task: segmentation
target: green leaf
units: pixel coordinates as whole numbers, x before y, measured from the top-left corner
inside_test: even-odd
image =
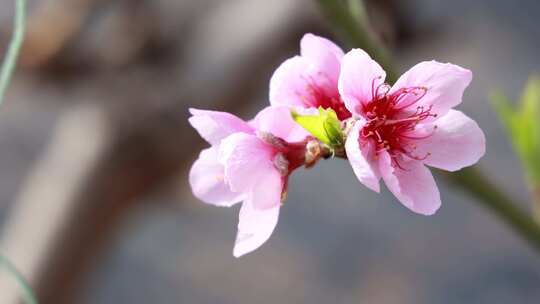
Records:
[[[538,119],[540,116],[540,77],[532,76],[528,82],[523,92],[522,97],[518,105],[514,107],[509,99],[500,92],[492,94],[491,99],[497,112],[507,131],[514,149],[517,153],[529,178],[530,182],[536,185],[540,184],[540,120]]]
[[[522,115],[526,115],[528,116],[532,115],[534,116],[540,114],[540,79],[537,75],[533,75],[529,80],[526,86],[521,100],[522,104],[521,109]]]
[[[529,170],[536,183],[540,184],[540,110],[540,78],[537,76],[532,76],[527,84],[522,97],[520,107],[520,113],[521,127],[520,132],[522,133],[519,139],[522,151],[521,152],[527,160],[527,166],[530,166]]]
[[[302,115],[294,111],[291,112],[293,119],[301,126],[316,138],[329,146],[334,147],[342,146],[344,142],[344,135],[341,129],[339,120],[334,110],[330,109],[324,109],[319,107],[317,115]]]

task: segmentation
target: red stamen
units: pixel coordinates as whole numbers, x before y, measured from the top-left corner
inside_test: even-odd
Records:
[[[381,152],[386,151],[391,157],[393,166],[405,170],[399,160],[402,155],[415,160],[425,160],[430,154],[429,152],[422,156],[415,155],[416,146],[412,142],[428,138],[434,134],[436,127],[429,133],[425,135],[415,135],[416,128],[418,124],[431,117],[436,117],[437,113],[432,113],[432,106],[419,105],[414,112],[407,110],[412,106],[418,103],[427,93],[427,88],[418,86],[414,87],[402,88],[390,94],[390,86],[385,83],[380,84],[376,86],[374,82],[380,78],[375,78],[372,82],[372,100],[368,103],[361,106],[361,109],[368,120],[361,131],[361,136],[366,139],[371,139],[375,144],[375,149],[376,155]]]

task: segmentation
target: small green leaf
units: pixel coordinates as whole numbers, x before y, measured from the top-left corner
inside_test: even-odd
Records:
[[[302,115],[294,111],[291,112],[294,120],[306,130],[315,137],[331,147],[335,147],[343,145],[344,141],[344,135],[341,129],[339,120],[334,110],[330,109],[324,109],[320,107],[317,115]]]
[[[532,76],[526,87],[522,100],[521,114],[522,120],[527,122],[526,128],[530,135],[528,139],[531,152],[536,153],[531,157],[536,158],[536,167],[538,178],[540,179],[540,103],[540,78],[537,76]]]
[[[514,107],[509,99],[500,92],[492,94],[491,99],[498,114],[506,129],[512,144],[520,159],[531,183],[536,185],[540,184],[540,120],[538,119],[540,116],[540,78],[532,75],[525,88],[522,97],[518,105]]]
[[[540,78],[534,74],[529,80],[525,88],[521,101],[522,102],[521,111],[522,115],[533,116],[537,116],[540,112]]]

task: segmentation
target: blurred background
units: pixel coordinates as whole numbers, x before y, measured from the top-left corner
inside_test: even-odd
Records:
[[[299,40],[306,31],[338,40],[315,0],[114,0],[31,0],[27,36],[18,70],[0,114],[0,248],[31,282],[42,304],[185,303],[417,303],[538,303],[540,296],[540,260],[533,250],[472,199],[438,179],[444,204],[436,215],[424,218],[403,208],[386,189],[379,195],[358,184],[348,163],[342,160],[324,161],[311,170],[299,170],[290,180],[289,195],[273,236],[260,250],[239,259],[232,258],[232,249],[236,231],[238,207],[227,209],[205,205],[192,196],[187,179],[188,169],[205,143],[187,123],[188,106],[230,111],[248,120],[268,102],[268,81],[279,64],[299,51]],[[460,108],[480,123],[487,136],[488,150],[478,166],[518,201],[529,200],[519,164],[487,100],[488,92],[497,86],[517,98],[530,73],[540,70],[538,51],[540,47],[540,1],[459,0],[367,1],[372,27],[391,49],[401,73],[419,61],[435,59],[455,63],[473,70],[475,76]],[[13,0],[0,0],[0,51],[4,52],[12,30]],[[0,285],[0,303],[18,303],[14,283],[4,279]]]

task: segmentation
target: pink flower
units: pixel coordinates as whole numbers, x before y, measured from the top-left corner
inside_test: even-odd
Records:
[[[347,156],[358,179],[365,185],[374,191],[379,192],[379,181],[381,177],[389,189],[401,203],[414,212],[430,216],[439,208],[441,203],[439,191],[432,175],[425,165],[449,171],[454,171],[475,164],[485,152],[485,137],[478,125],[463,113],[452,108],[461,103],[463,92],[472,80],[472,72],[450,63],[445,64],[433,61],[419,63],[401,76],[392,87],[385,83],[385,71],[361,49],[354,49],[343,57],[339,82],[339,91],[348,110],[353,114],[355,122],[348,135],[345,147]]]
[[[293,57],[282,63],[274,73],[270,82],[270,103],[273,105],[284,105],[297,108],[332,108],[336,113],[340,120],[348,118],[352,115],[347,109],[340,97],[337,84],[340,72],[341,61],[344,54],[342,50],[330,40],[310,34],[305,34],[301,40],[300,44],[301,50],[301,55]]]
[[[268,107],[260,112],[253,121],[248,123],[229,113],[191,109],[190,123],[212,146],[202,151],[190,170],[189,178],[194,195],[206,203],[229,207],[243,200],[239,217],[238,232],[233,254],[238,257],[257,249],[269,238],[277,224],[281,202],[286,192],[287,180],[292,171],[304,163],[304,154],[305,140],[308,134],[292,120],[289,109],[285,107]]]

